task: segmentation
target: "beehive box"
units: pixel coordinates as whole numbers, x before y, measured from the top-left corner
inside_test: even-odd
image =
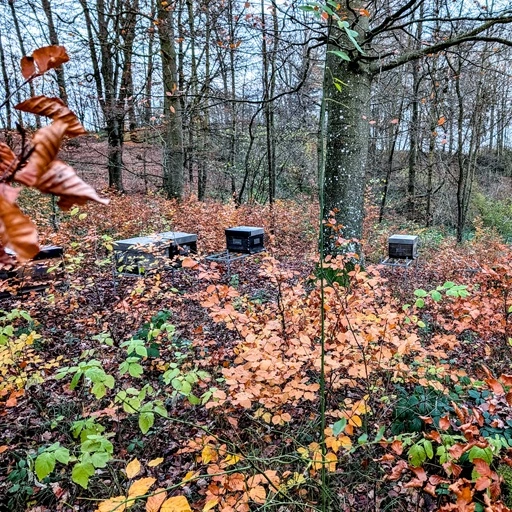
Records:
[[[150,269],[159,267],[161,264],[161,260],[166,260],[177,255],[182,255],[197,251],[197,235],[183,232],[164,232],[152,236],[136,237],[114,242],[114,253],[116,269],[128,273],[140,274]]]
[[[246,226],[237,226],[225,230],[227,250],[233,252],[246,253],[250,254],[260,252],[264,250],[264,229],[260,227]]]
[[[388,238],[388,257],[396,259],[416,259],[418,256],[419,237],[414,235],[393,235]]]

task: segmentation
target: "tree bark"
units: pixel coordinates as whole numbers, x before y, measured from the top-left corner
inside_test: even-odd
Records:
[[[163,144],[163,185],[168,198],[182,198],[183,190],[183,168],[184,164],[181,107],[177,85],[178,78],[177,73],[177,56],[174,45],[174,33],[171,13],[169,8],[158,2],[158,30],[161,48],[162,70],[164,90],[164,120],[166,127]]]
[[[337,221],[343,225],[342,233],[345,239],[361,238],[364,214],[365,166],[368,152],[369,136],[368,122],[371,79],[368,66],[364,60],[356,54],[349,63],[332,52],[340,49],[349,53],[353,47],[345,34],[333,23],[331,27],[330,41],[327,47],[326,68],[324,79],[325,110],[326,116],[326,146],[323,190],[324,194],[324,218],[329,217],[329,212],[334,211]],[[353,1],[352,6],[353,10],[349,11],[349,22],[354,22],[354,29],[359,32],[364,40],[364,34],[368,26],[368,17],[360,17],[356,23],[352,13],[364,8],[365,1]],[[336,241],[328,231],[325,238],[326,253],[336,253]]]

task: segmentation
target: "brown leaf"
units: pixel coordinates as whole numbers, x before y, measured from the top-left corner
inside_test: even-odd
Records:
[[[28,79],[36,73],[36,68],[34,60],[32,56],[24,56],[21,60],[21,70],[22,74],[25,79]]]
[[[63,136],[66,131],[68,125],[64,122],[59,120],[50,125],[40,129],[34,134],[33,141],[34,150],[31,155],[26,166],[19,172],[15,176],[15,181],[22,183],[28,186],[34,186],[56,156],[59,150]]]
[[[440,476],[441,475],[431,475],[429,478],[429,483],[433,485],[433,486],[437,486],[440,483],[449,483],[449,480]]]
[[[18,163],[18,159],[11,149],[4,143],[0,143],[0,176],[6,174],[10,174],[13,170],[17,168]]]
[[[490,378],[486,379],[486,382],[495,394],[500,395],[504,394],[504,389],[501,383],[495,379],[493,378]]]
[[[491,476],[492,471],[491,470],[489,464],[485,461],[483,459],[475,458],[473,462],[475,469],[481,477],[487,477]]]
[[[108,199],[100,197],[93,188],[77,176],[73,168],[61,161],[55,160],[47,169],[34,186],[43,193],[51,193],[60,196],[59,207],[63,210],[69,210],[73,204],[84,205],[89,199],[105,205],[109,203]]]
[[[74,113],[58,98],[52,98],[44,96],[35,96],[15,106],[15,108],[22,111],[44,116],[50,118],[55,121],[60,120],[68,124],[68,126],[65,134],[69,137],[75,137],[81,135],[88,133],[87,132],[78,120]]]
[[[502,374],[500,377],[501,382],[503,382],[503,384],[507,386],[511,386],[512,384],[512,375]]]
[[[57,68],[69,60],[69,58],[64,47],[54,45],[56,46],[48,46],[37,49],[33,52],[32,56],[24,56],[21,60],[21,68],[24,78],[28,79],[37,74],[43,74],[50,69]]]
[[[424,488],[423,490],[427,493],[436,498],[438,497],[436,493],[436,487],[433,485],[429,483],[427,483]]]
[[[445,417],[440,418],[439,423],[439,428],[442,430],[447,430],[450,428],[450,424],[449,417],[447,416],[443,416]]]
[[[477,491],[481,491],[488,488],[491,484],[491,480],[487,477],[481,477],[477,479],[475,484],[475,488]]]
[[[398,455],[401,455],[403,452],[403,445],[401,440],[394,440],[391,445],[391,449]]]
[[[163,488],[157,488],[152,495],[148,497],[146,504],[146,512],[158,512],[161,506],[166,499],[166,490]]]
[[[408,463],[404,460],[399,460],[395,466],[391,469],[391,472],[387,477],[388,480],[395,481],[399,479],[404,471],[408,468]]]
[[[198,262],[189,257],[185,257],[182,261],[181,263],[183,268],[194,268],[198,266]]]
[[[412,467],[409,469],[414,472],[416,476],[421,482],[425,482],[427,480],[427,476],[425,470],[421,467],[416,468]]]
[[[3,246],[11,248],[21,260],[27,260],[33,258],[39,251],[36,227],[28,217],[23,214],[17,205],[9,203],[5,198],[0,197],[0,241]]]

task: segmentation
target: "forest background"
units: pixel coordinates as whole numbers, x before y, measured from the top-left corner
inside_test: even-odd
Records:
[[[512,434],[510,356],[510,241],[512,229],[510,121],[511,87],[509,70],[511,9],[503,2],[388,1],[286,2],[97,0],[72,2],[7,0],[0,5],[0,63],[5,100],[0,111],[4,143],[20,158],[14,173],[7,164],[12,154],[3,150],[2,195],[14,180],[25,185],[17,203],[38,224],[40,241],[65,246],[64,271],[43,294],[22,295],[5,279],[0,330],[2,425],[0,486],[4,510],[218,510],[224,512],[258,510],[508,510],[512,502]],[[137,277],[120,276],[111,270],[114,240],[173,229],[198,233],[201,255],[223,249],[223,229],[236,224],[260,225],[266,228],[268,255],[250,258],[229,272],[198,257],[182,259],[180,268],[163,268]],[[91,191],[67,194],[63,207],[78,203],[68,214],[59,212],[54,197],[42,196],[29,186],[63,197],[62,190],[27,179],[29,168],[47,142],[61,147],[60,156],[80,177],[110,198],[110,207],[83,206],[84,198],[107,202]],[[423,257],[413,271],[373,266],[385,255],[387,237],[395,232],[421,235]],[[44,112],[45,97],[60,98],[89,134],[67,139],[54,135],[63,120]],[[70,58],[41,71],[30,71],[20,58],[48,45],[65,47]],[[28,247],[16,240],[6,210],[2,212],[2,243],[15,249]],[[364,269],[357,264],[360,254],[336,253],[357,238],[367,261]],[[317,238],[322,231],[328,258],[318,261]],[[56,151],[39,171],[47,173]]]

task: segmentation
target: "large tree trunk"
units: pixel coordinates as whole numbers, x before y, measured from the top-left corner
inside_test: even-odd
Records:
[[[162,3],[158,3],[158,15],[159,21],[158,28],[161,50],[163,82],[164,88],[164,121],[166,125],[163,146],[163,163],[164,189],[169,198],[181,198],[183,193],[183,171],[184,163],[182,130],[181,107],[178,94],[177,83],[177,57],[174,45],[174,34],[171,13]]]
[[[369,107],[371,76],[367,65],[359,56],[354,55],[350,63],[329,52],[340,49],[351,50],[353,46],[342,32],[333,23],[326,59],[326,67],[324,79],[324,95],[326,119],[326,144],[323,185],[324,201],[324,218],[328,218],[329,212],[334,211],[337,222],[343,226],[342,235],[346,238],[361,238],[364,214],[365,167],[367,158],[369,138]],[[335,240],[329,236],[333,233],[326,233],[325,252],[336,253]],[[368,28],[368,17],[360,17],[355,29],[362,33]],[[364,7],[364,2],[354,2],[353,11]]]

